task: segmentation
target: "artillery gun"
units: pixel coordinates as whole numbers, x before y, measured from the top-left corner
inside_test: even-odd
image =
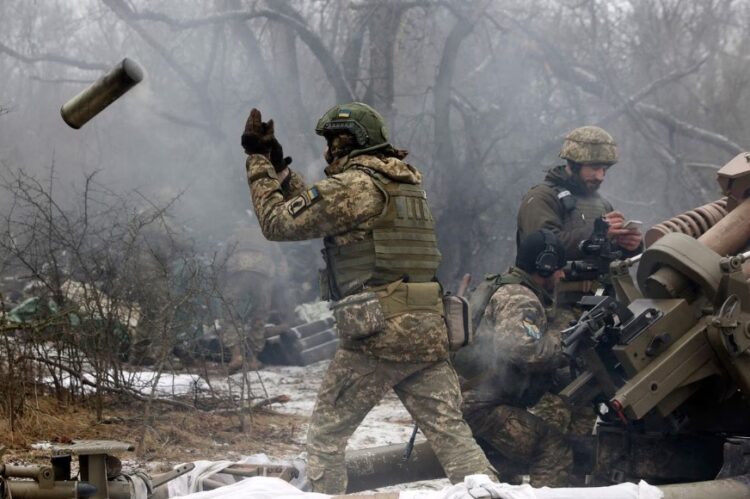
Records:
[[[678,232],[664,234],[639,257],[613,263],[610,270],[617,300],[604,299],[583,315],[578,324],[564,333],[563,348],[581,360],[586,369],[560,394],[574,404],[595,402],[600,418],[597,428],[592,480],[599,484],[644,479],[652,483],[698,481],[750,473],[750,289],[742,265],[750,259],[750,252],[741,253],[750,239],[750,154],[740,154],[718,172],[730,211],[697,239]],[[635,282],[629,269],[638,262]]]
[[[194,464],[183,464],[166,473],[154,476],[139,472],[123,474],[121,461],[114,455],[122,452],[135,450],[131,444],[115,441],[81,440],[66,444],[56,444],[51,447],[52,454],[50,465],[22,465],[0,464],[0,497],[10,497],[18,499],[148,499],[166,483],[194,469]],[[78,479],[71,476],[73,456],[78,456]]]
[[[600,414],[587,452],[576,452],[576,468],[587,473],[591,486],[641,480],[660,485],[667,498],[714,497],[718,499],[750,497],[750,284],[750,251],[745,252],[750,241],[750,153],[738,155],[719,171],[719,183],[726,197],[727,212],[708,222],[696,239],[684,233],[664,231],[646,251],[637,257],[611,262],[610,277],[615,297],[590,297],[582,303],[589,309],[565,334],[564,347],[576,361],[580,372],[560,394],[572,404],[594,404]],[[355,452],[347,457],[351,490],[381,485],[395,477],[403,481],[440,477],[440,467],[425,441],[416,445],[414,461],[404,463],[396,446]],[[634,279],[631,271],[638,264]]]

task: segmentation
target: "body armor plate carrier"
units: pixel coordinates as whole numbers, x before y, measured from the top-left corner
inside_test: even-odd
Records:
[[[341,246],[327,246],[323,251],[327,266],[327,279],[331,299],[336,300],[361,290],[366,286],[371,287],[381,286],[402,279],[406,282],[416,283],[433,281],[441,258],[437,245],[433,218],[429,208],[424,190],[415,185],[395,182],[380,174],[369,169],[360,168],[371,176],[386,198],[386,206],[374,225],[371,236],[362,241]]]

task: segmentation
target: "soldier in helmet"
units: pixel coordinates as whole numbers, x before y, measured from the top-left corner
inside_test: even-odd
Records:
[[[462,417],[459,381],[449,361],[447,332],[443,316],[441,289],[434,275],[440,261],[431,213],[421,183],[422,174],[403,160],[407,153],[392,146],[382,117],[368,105],[356,102],[332,107],[318,122],[315,132],[327,140],[325,179],[309,186],[290,168],[274,135],[273,122],[262,122],[259,110],[252,110],[241,142],[248,156],[246,167],[254,208],[265,237],[278,241],[323,238],[326,268],[321,277],[322,298],[332,300],[339,327],[340,345],[320,387],[307,438],[308,476],[316,493],[344,494],[347,482],[344,452],[348,440],[363,418],[392,388],[428,438],[450,480],[457,483],[466,475],[482,473],[494,476],[494,472]]]
[[[489,275],[472,294],[470,307],[483,311],[474,342],[458,351],[454,357],[454,366],[462,381],[465,417],[477,438],[485,442],[504,459],[522,467],[521,472],[530,474],[532,486],[567,486],[573,461],[571,449],[563,435],[568,429],[570,414],[561,399],[549,392],[559,367],[568,364],[562,352],[559,330],[554,328],[552,293],[557,282],[562,277],[565,255],[562,244],[555,234],[544,228],[530,233],[521,243],[515,265],[503,274]],[[537,413],[540,406],[544,408],[542,417]]]
[[[531,188],[523,198],[519,209],[516,238],[519,252],[521,251],[520,242],[531,233],[539,229],[546,229],[556,234],[561,242],[568,260],[581,260],[584,256],[579,244],[592,236],[596,219],[602,218],[608,223],[607,236],[625,257],[640,253],[642,236],[638,228],[624,228],[625,217],[599,194],[598,190],[604,180],[607,170],[618,161],[618,148],[612,136],[604,130],[595,126],[584,126],[572,130],[565,138],[560,154],[566,163],[549,170],[543,182]],[[575,305],[583,295],[591,292],[599,284],[594,281],[563,282],[556,289],[555,323],[562,329],[572,320],[577,320],[582,311]],[[588,407],[572,407],[571,433],[582,434],[590,432],[594,421],[593,411]],[[542,406],[537,413],[542,414],[546,411]]]
[[[640,252],[642,235],[637,228],[623,228],[625,219],[622,213],[614,210],[613,206],[597,192],[604,180],[607,170],[618,161],[618,148],[612,136],[604,130],[595,126],[585,126],[574,129],[566,136],[559,156],[567,162],[550,170],[542,183],[531,188],[523,198],[518,214],[517,233],[517,246],[523,238],[537,229],[544,228],[556,233],[562,242],[569,260],[583,258],[579,243],[589,238],[593,232],[595,219],[603,217],[609,226],[608,235],[623,251],[626,256]]]

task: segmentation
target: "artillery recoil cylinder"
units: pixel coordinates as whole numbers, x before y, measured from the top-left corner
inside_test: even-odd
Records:
[[[137,84],[143,79],[143,70],[136,62],[129,58],[125,58],[111,70],[77,95],[66,102],[61,109],[61,117],[71,128],[78,129]]]
[[[649,247],[662,237],[668,233],[675,232],[687,234],[694,238],[698,238],[719,222],[728,213],[727,202],[727,198],[723,198],[688,211],[655,225],[647,231],[644,237],[645,246]]]

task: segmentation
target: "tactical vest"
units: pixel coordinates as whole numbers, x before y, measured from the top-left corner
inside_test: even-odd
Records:
[[[564,232],[579,228],[588,225],[593,232],[594,220],[613,210],[611,205],[600,196],[596,195],[592,196],[578,196],[570,193],[565,187],[547,181],[544,183],[553,189],[560,204],[563,217],[562,231]]]
[[[358,168],[372,177],[375,184],[385,195],[387,205],[374,224],[371,236],[362,241],[345,245],[327,247],[323,251],[327,266],[327,283],[330,293],[329,298],[336,300],[361,290],[365,286],[380,286],[402,279],[410,283],[429,282],[433,280],[441,258],[437,245],[433,219],[424,190],[415,185],[395,182],[372,170],[365,168]]]

